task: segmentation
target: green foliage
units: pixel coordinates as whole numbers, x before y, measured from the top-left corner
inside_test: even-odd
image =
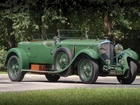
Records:
[[[31,30],[28,28],[32,28],[30,27],[31,23],[29,13],[29,8],[28,4],[23,5],[22,1],[21,3],[18,3],[16,0],[12,2],[9,0],[7,0],[5,4],[4,3],[4,8],[1,12],[1,19],[2,21],[0,22],[1,26],[3,26],[1,30],[2,32],[3,30],[3,35],[1,35],[4,39],[2,40],[6,40],[8,43],[8,38],[7,40],[8,35],[15,35],[17,42],[25,40],[28,36],[27,37],[28,33],[27,35],[28,30]],[[10,19],[11,23],[9,23],[9,21]],[[7,32],[10,31],[10,33]]]
[[[44,24],[43,24],[46,29],[51,30],[52,27],[61,28],[62,26],[61,25],[65,24],[67,19],[67,18],[62,15],[62,10],[61,9],[57,10],[53,8],[49,8],[48,10],[44,11],[44,14],[42,16],[42,22],[44,22]],[[54,26],[55,25],[57,26]]]
[[[0,70],[3,71],[4,69],[4,62],[6,58],[7,51],[3,48],[1,49],[0,50]]]
[[[140,23],[140,6],[139,8],[140,1],[138,0],[83,0],[32,0],[20,1],[16,0],[12,1],[10,0],[0,1],[0,20],[1,18],[0,25],[0,40],[1,38],[0,45],[3,46],[8,47],[9,39],[9,35],[14,35],[16,40],[16,42],[18,42],[32,38],[32,34],[36,34],[37,33],[41,34],[45,36],[48,33],[52,33],[56,34],[57,29],[77,29],[86,30],[90,31],[89,36],[91,38],[103,38],[108,34],[106,34],[108,30],[104,25],[104,15],[107,14],[111,17],[112,24],[112,28],[111,32],[115,42],[124,42],[129,41],[129,43],[134,44],[131,39],[139,38],[139,34],[140,28],[139,29]],[[136,49],[137,48],[134,48],[135,45],[129,47]],[[137,45],[140,45],[140,43],[137,43]],[[124,44],[126,48],[126,44],[124,43]]]

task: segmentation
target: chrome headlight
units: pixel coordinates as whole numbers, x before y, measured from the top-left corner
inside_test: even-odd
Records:
[[[110,64],[110,60],[108,59],[107,58],[106,62],[109,66]]]
[[[102,45],[98,45],[98,52],[101,54],[105,53],[105,49],[106,50],[104,46],[105,45],[100,44]]]
[[[121,44],[117,44],[115,47],[115,52],[118,54],[122,53],[123,49],[123,46]]]

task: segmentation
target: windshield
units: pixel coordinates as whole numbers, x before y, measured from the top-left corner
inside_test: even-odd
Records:
[[[33,34],[32,37],[33,40],[43,40],[43,38],[41,34]]]
[[[71,30],[63,29],[65,30],[59,29],[56,31],[58,32],[58,36],[56,36],[60,39],[77,39],[75,38],[80,39],[88,39],[88,33],[87,35],[88,31],[78,30]],[[33,34],[32,37],[33,40],[44,40],[42,35],[40,34]],[[46,33],[46,39],[54,39],[54,38],[56,35],[52,33],[48,33],[47,35]]]
[[[88,38],[87,31],[77,30],[60,30],[59,28],[58,33],[58,37],[62,39],[65,38]]]

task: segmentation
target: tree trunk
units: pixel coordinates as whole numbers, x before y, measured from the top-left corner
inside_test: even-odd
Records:
[[[104,16],[104,25],[106,26],[108,30],[107,34],[106,34],[109,39],[115,43],[116,43],[116,40],[114,36],[111,32],[113,26],[112,25],[112,20],[110,16],[106,13]]]
[[[7,40],[8,38],[8,43],[7,48],[9,49],[17,46],[16,45],[15,35],[11,35],[11,34],[13,31],[12,24],[13,26],[13,21],[11,19],[7,19],[7,30],[8,36]]]
[[[111,34],[112,25],[112,21],[110,16],[108,16],[107,12],[104,16],[104,25],[106,26],[108,30],[107,35],[110,36]]]
[[[46,40],[46,29],[43,25],[43,22],[42,25],[42,35],[44,40]]]

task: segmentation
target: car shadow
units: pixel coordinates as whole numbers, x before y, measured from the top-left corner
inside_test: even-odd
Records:
[[[62,83],[69,84],[73,84],[82,85],[80,84],[85,85],[140,85],[140,84],[135,83],[129,84],[121,84],[118,82],[119,83],[115,82],[116,83],[108,82],[110,83],[106,82],[97,82],[93,84],[87,84],[83,83],[80,81],[73,81],[69,80],[65,81],[64,80],[60,80],[56,82],[51,82],[47,80],[22,80],[24,81],[20,81],[24,83],[25,82],[37,82],[48,83],[52,83],[50,84],[55,83]]]
[[[65,85],[63,84],[67,85],[71,84],[72,85],[78,85],[76,86],[80,85],[88,87],[93,87],[91,86],[96,87],[129,87],[138,86],[138,88],[140,84],[137,83],[127,84],[113,83],[109,82],[111,83],[105,82],[97,82],[93,84],[85,84],[80,81],[62,81],[64,80],[60,81],[62,80],[56,82],[52,82],[45,80],[24,80],[20,82],[14,82],[10,81],[6,82],[0,82],[0,84],[6,85],[4,84],[8,85],[9,84],[15,84],[30,83],[40,83],[44,84],[49,83],[47,84],[52,84],[57,83],[55,84],[60,84]]]

